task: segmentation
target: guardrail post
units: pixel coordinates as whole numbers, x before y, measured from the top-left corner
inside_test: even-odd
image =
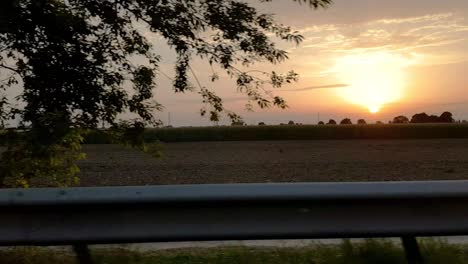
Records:
[[[83,264],[93,264],[93,259],[92,261],[91,255],[89,250],[88,245],[84,244],[76,244],[72,246],[74,250],[77,258],[78,259],[78,263]]]
[[[423,264],[424,262],[416,238],[411,236],[405,236],[401,238],[406,257],[409,264]]]

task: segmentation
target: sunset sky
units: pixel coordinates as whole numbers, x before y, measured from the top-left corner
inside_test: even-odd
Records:
[[[327,9],[314,10],[289,0],[275,0],[271,3],[261,3],[257,0],[247,0],[262,12],[276,14],[277,21],[298,31],[306,38],[298,47],[293,43],[278,42],[279,47],[288,51],[290,59],[280,65],[260,64],[252,66],[254,70],[285,72],[293,70],[300,75],[300,82],[277,89],[266,87],[275,95],[282,96],[290,107],[285,110],[273,108],[263,110],[256,108],[254,112],[245,111],[246,96],[238,92],[234,81],[220,69],[214,69],[221,78],[214,83],[210,81],[213,70],[206,61],[195,59],[191,65],[202,85],[214,91],[224,99],[226,108],[240,114],[249,125],[263,122],[270,124],[286,123],[290,120],[306,124],[315,124],[319,119],[325,122],[332,118],[338,121],[347,117],[355,121],[361,117],[372,123],[376,121],[386,122],[401,114],[411,117],[415,113],[425,112],[438,115],[444,111],[451,111],[457,120],[468,119],[468,0],[337,0]],[[213,125],[207,117],[200,117],[201,99],[197,92],[173,93],[172,82],[176,57],[163,38],[145,31],[146,35],[162,58],[154,98],[164,106],[164,111],[155,115],[164,122],[168,124],[168,112],[171,117],[171,125],[182,126]],[[17,89],[8,93],[11,99],[21,91]],[[229,124],[225,117],[220,124]]]
[[[249,125],[262,121],[273,124],[291,120],[304,123],[316,123],[319,114],[321,120],[349,118],[364,118],[370,121],[387,121],[399,114],[411,115],[423,111],[432,114],[439,114],[444,110],[452,111],[456,119],[468,119],[468,1],[464,0],[392,0],[336,0],[329,9],[314,11],[303,5],[281,0],[266,4],[250,1],[263,11],[276,14],[278,21],[291,26],[305,37],[305,41],[299,46],[289,43],[278,43],[289,52],[290,60],[280,65],[258,64],[255,69],[285,71],[293,69],[300,74],[300,82],[274,91],[275,95],[283,96],[291,107],[286,110],[273,109],[257,110],[252,113],[244,112],[245,97],[237,92],[234,81],[222,73],[219,82],[211,83],[208,79],[212,72],[207,63],[196,60],[192,65],[203,85],[213,89],[226,100],[226,106],[242,115]],[[156,97],[166,107],[160,118],[167,123],[167,112],[171,113],[172,125],[210,125],[209,121],[198,114],[201,104],[196,94],[173,94],[169,77],[173,74],[174,58],[170,50],[156,38],[152,38],[164,60],[160,70],[165,74],[160,76]]]

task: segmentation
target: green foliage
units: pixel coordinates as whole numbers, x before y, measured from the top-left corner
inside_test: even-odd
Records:
[[[356,243],[352,243],[346,240],[340,245],[314,245],[306,247],[289,248],[249,247],[232,247],[201,249],[196,248],[163,250],[142,253],[121,249],[94,249],[92,253],[95,263],[132,264],[188,264],[192,263],[223,264],[258,264],[262,263],[277,264],[395,264],[407,264],[403,250],[399,244],[389,240],[379,239],[369,239]],[[58,263],[69,264],[76,263],[73,255],[67,252],[37,248],[27,248],[20,247],[0,251],[0,260],[2,264],[39,264]],[[442,263],[459,264],[468,264],[468,252],[463,245],[449,244],[441,240],[424,239],[421,244],[422,253],[427,264],[438,264]]]
[[[58,250],[53,252],[44,248],[34,247],[12,247],[8,248],[0,249],[0,262],[3,264],[50,264],[54,263],[69,264],[73,264],[77,263],[74,259],[74,255]]]
[[[131,121],[123,121],[118,124],[116,124],[110,129],[101,131],[104,137],[110,139],[109,142],[120,144],[134,148],[138,149],[155,157],[162,157],[162,145],[157,141],[150,143],[145,142],[144,134],[145,132],[145,124],[137,120]]]
[[[3,153],[0,165],[0,185],[7,187],[19,187],[26,188],[30,187],[33,182],[35,186],[65,187],[79,184],[79,178],[76,176],[79,171],[76,161],[85,158],[85,154],[81,152],[81,144],[83,141],[83,132],[79,129],[71,129],[54,139],[54,141],[46,144],[39,142],[38,137],[38,132],[34,130],[21,133],[11,131],[6,136],[11,137],[8,141],[7,150]]]
[[[426,263],[429,264],[450,263],[457,264],[468,263],[468,251],[465,244],[461,244],[457,245],[447,243],[445,240],[429,239],[420,240],[420,245],[422,249],[423,254],[428,254],[425,258]]]
[[[341,246],[342,254],[342,264],[346,263],[377,264],[383,264],[406,263],[405,255],[402,251],[401,247],[398,246],[393,242],[389,240],[375,239],[365,239],[363,243],[352,244],[349,240],[345,240]]]

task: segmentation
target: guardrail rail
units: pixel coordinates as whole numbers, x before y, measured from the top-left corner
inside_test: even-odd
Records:
[[[108,187],[5,189],[0,190],[0,246],[29,245],[73,245],[81,263],[93,263],[87,246],[91,244],[105,244],[151,242],[223,240],[332,238],[401,237],[409,263],[424,263],[415,236],[468,235],[468,181],[425,181],[421,182],[381,182],[226,184],[146,186],[124,187]]]

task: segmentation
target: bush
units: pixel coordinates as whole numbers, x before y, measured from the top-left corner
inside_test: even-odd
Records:
[[[405,116],[399,115],[401,116],[398,116],[393,119],[393,123],[396,124],[404,124],[409,123],[409,119]]]
[[[340,123],[340,125],[351,125],[352,123],[352,121],[348,118],[343,119]]]
[[[17,188],[19,187],[26,188],[33,186],[66,187],[79,184],[79,179],[77,176],[79,169],[77,161],[85,158],[85,154],[81,152],[81,144],[83,141],[84,132],[78,129],[72,129],[59,134],[51,143],[45,144],[37,144],[37,137],[41,136],[40,131],[33,130],[20,133],[16,132],[7,133],[7,150],[2,153],[0,164],[0,186]]]

